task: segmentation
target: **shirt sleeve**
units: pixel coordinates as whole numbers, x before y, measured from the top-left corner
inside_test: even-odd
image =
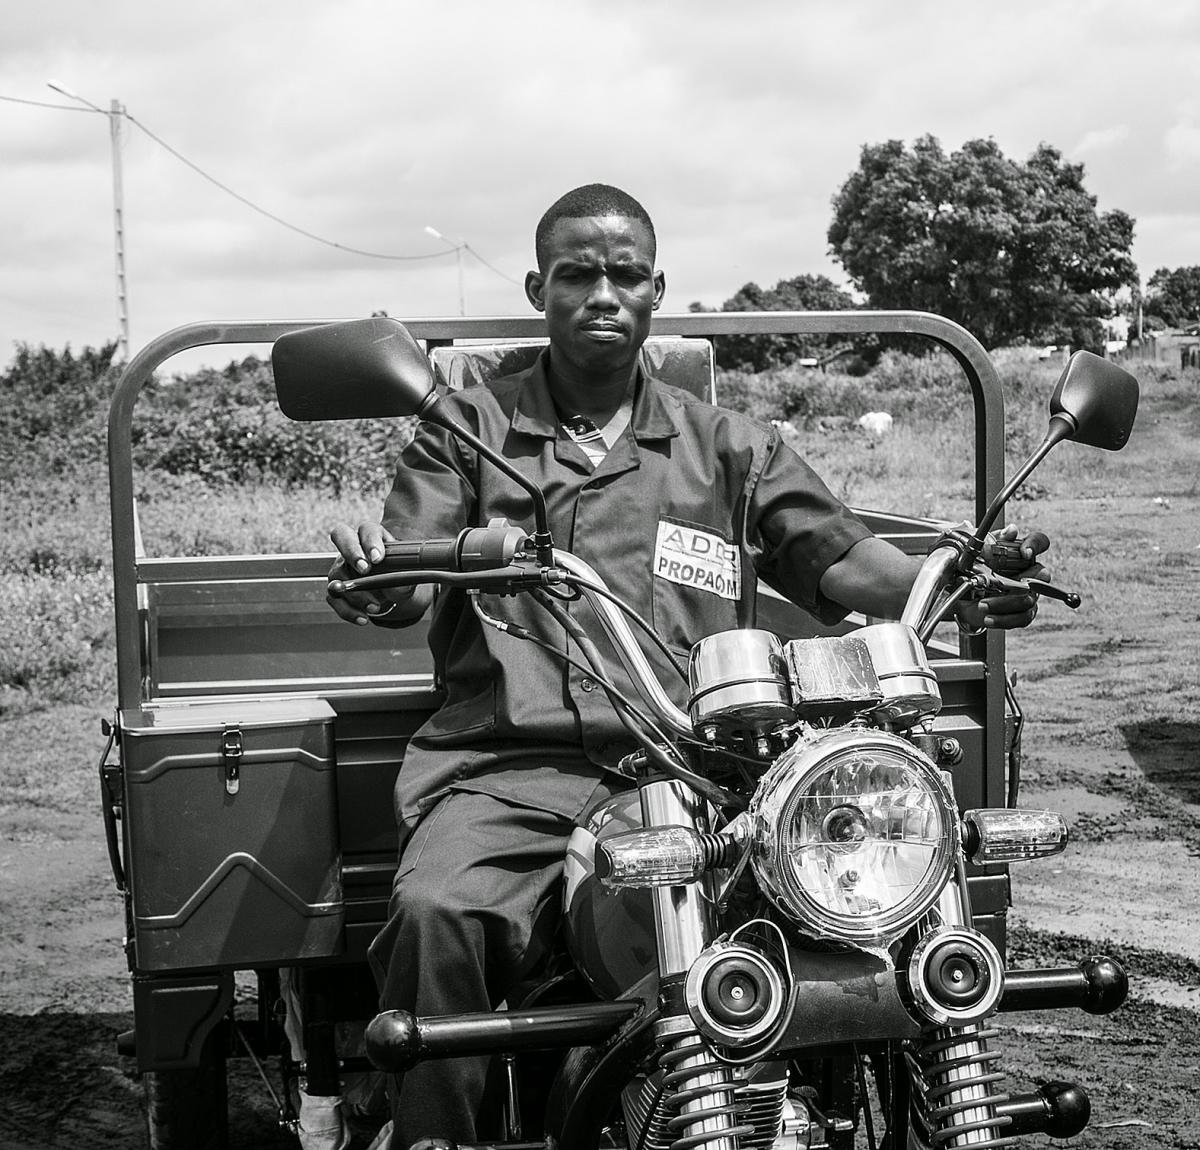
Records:
[[[850,611],[822,594],[819,585],[826,570],[843,557],[856,543],[873,535],[863,522],[830,491],[809,465],[784,443],[773,427],[768,437],[761,468],[751,480],[747,509],[746,536],[759,578],[825,623],[836,623]]]
[[[468,455],[449,431],[430,423],[418,424],[414,438],[401,454],[391,489],[385,500],[382,523],[397,539],[450,538],[475,521],[477,464],[473,454]]]

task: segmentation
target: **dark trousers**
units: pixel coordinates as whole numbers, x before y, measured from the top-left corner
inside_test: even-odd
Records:
[[[452,792],[423,817],[403,849],[389,908],[389,920],[372,945],[370,958],[381,992],[381,1007],[431,1015],[493,1009],[548,950],[561,914],[561,882],[566,842],[574,824],[560,815],[509,804],[487,794]],[[413,1142],[428,1136],[464,1141],[500,1136],[496,1085],[489,1089],[489,1057],[428,1061],[399,1076],[392,1097],[394,1150],[407,1150]]]

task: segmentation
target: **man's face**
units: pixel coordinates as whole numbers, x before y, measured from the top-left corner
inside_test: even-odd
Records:
[[[552,350],[582,374],[607,375],[631,368],[650,328],[651,313],[659,306],[665,289],[665,277],[654,269],[654,245],[649,231],[640,220],[614,216],[559,219],[550,233],[540,269],[526,277],[526,292],[533,306],[544,313]]]

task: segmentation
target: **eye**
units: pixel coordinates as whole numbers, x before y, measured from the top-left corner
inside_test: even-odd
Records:
[[[610,279],[624,287],[636,288],[650,281],[651,275],[648,271],[636,265],[614,267],[610,273]]]

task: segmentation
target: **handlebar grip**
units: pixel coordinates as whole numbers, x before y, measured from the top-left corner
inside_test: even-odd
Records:
[[[391,573],[404,571],[457,569],[456,562],[457,539],[437,539],[433,540],[418,540],[386,542],[384,558],[372,569],[377,573]]]
[[[373,568],[373,573],[384,574],[412,571],[443,571],[462,572],[488,570],[508,565],[522,549],[527,536],[521,529],[506,525],[464,529],[453,539],[395,541],[385,544],[385,558]]]
[[[990,547],[990,568],[997,574],[1008,577],[1017,575],[1029,568],[1036,559],[1031,561],[1022,554],[1022,547],[1041,543],[1040,548],[1035,547],[1035,551],[1045,550],[1049,543],[1048,537],[1044,533],[1036,531],[1025,537],[1012,540],[995,540]]]

